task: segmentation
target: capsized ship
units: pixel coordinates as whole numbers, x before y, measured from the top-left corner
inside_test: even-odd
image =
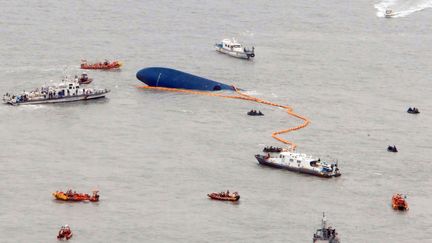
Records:
[[[149,86],[156,87],[161,87],[183,89],[199,90],[208,91],[231,90],[235,90],[234,87],[223,83],[204,78],[191,74],[173,69],[169,68],[159,67],[151,67],[145,68],[137,72],[136,77],[141,81]]]
[[[262,155],[257,154],[255,157],[261,165],[282,169],[286,169],[291,171],[308,174],[326,178],[337,177],[341,175],[337,163],[333,162],[329,163],[305,154],[292,152],[288,150],[280,148],[271,147],[267,147],[262,151],[266,154]]]

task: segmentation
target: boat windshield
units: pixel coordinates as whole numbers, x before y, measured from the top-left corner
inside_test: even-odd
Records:
[[[320,162],[318,161],[311,161],[310,164],[310,166],[315,167],[319,167],[320,166]]]

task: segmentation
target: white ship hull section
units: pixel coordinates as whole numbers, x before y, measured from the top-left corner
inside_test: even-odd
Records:
[[[286,169],[291,171],[314,175],[322,177],[337,177],[341,175],[337,166],[337,163],[331,163],[323,162],[319,159],[308,156],[304,154],[295,153],[291,152],[284,152],[276,153],[272,152],[265,155],[255,155],[256,158],[260,164],[276,168],[282,169]]]
[[[243,52],[233,51],[227,50],[223,48],[217,47],[216,50],[222,53],[227,54],[234,57],[244,59],[248,59],[250,58],[247,54]]]
[[[75,96],[71,96],[67,97],[50,99],[34,100],[23,102],[18,103],[12,102],[8,102],[9,104],[14,105],[24,105],[43,104],[61,103],[68,102],[72,102],[86,100],[90,100],[94,99],[105,98],[106,94],[107,93],[104,93],[100,94],[87,95]]]

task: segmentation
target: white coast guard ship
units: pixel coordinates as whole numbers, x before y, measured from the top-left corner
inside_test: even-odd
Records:
[[[55,85],[45,86],[35,89],[29,92],[24,91],[18,94],[14,94],[6,93],[3,97],[3,102],[7,104],[16,105],[38,104],[55,103],[59,103],[76,101],[96,99],[100,98],[104,98],[106,94],[111,91],[107,89],[81,88],[78,79],[72,80],[64,79],[61,83]]]
[[[314,175],[327,178],[340,176],[341,174],[338,167],[338,164],[334,162],[332,163],[322,161],[318,158],[316,158],[300,153],[291,152],[285,149],[274,147],[267,147],[262,151],[266,154],[262,155],[257,154],[255,156],[259,163],[260,164],[276,168],[285,169],[296,172]]]

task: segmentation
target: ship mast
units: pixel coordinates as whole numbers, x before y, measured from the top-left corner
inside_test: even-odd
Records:
[[[326,229],[327,228],[326,221],[325,212],[323,212],[322,225],[322,229]]]

